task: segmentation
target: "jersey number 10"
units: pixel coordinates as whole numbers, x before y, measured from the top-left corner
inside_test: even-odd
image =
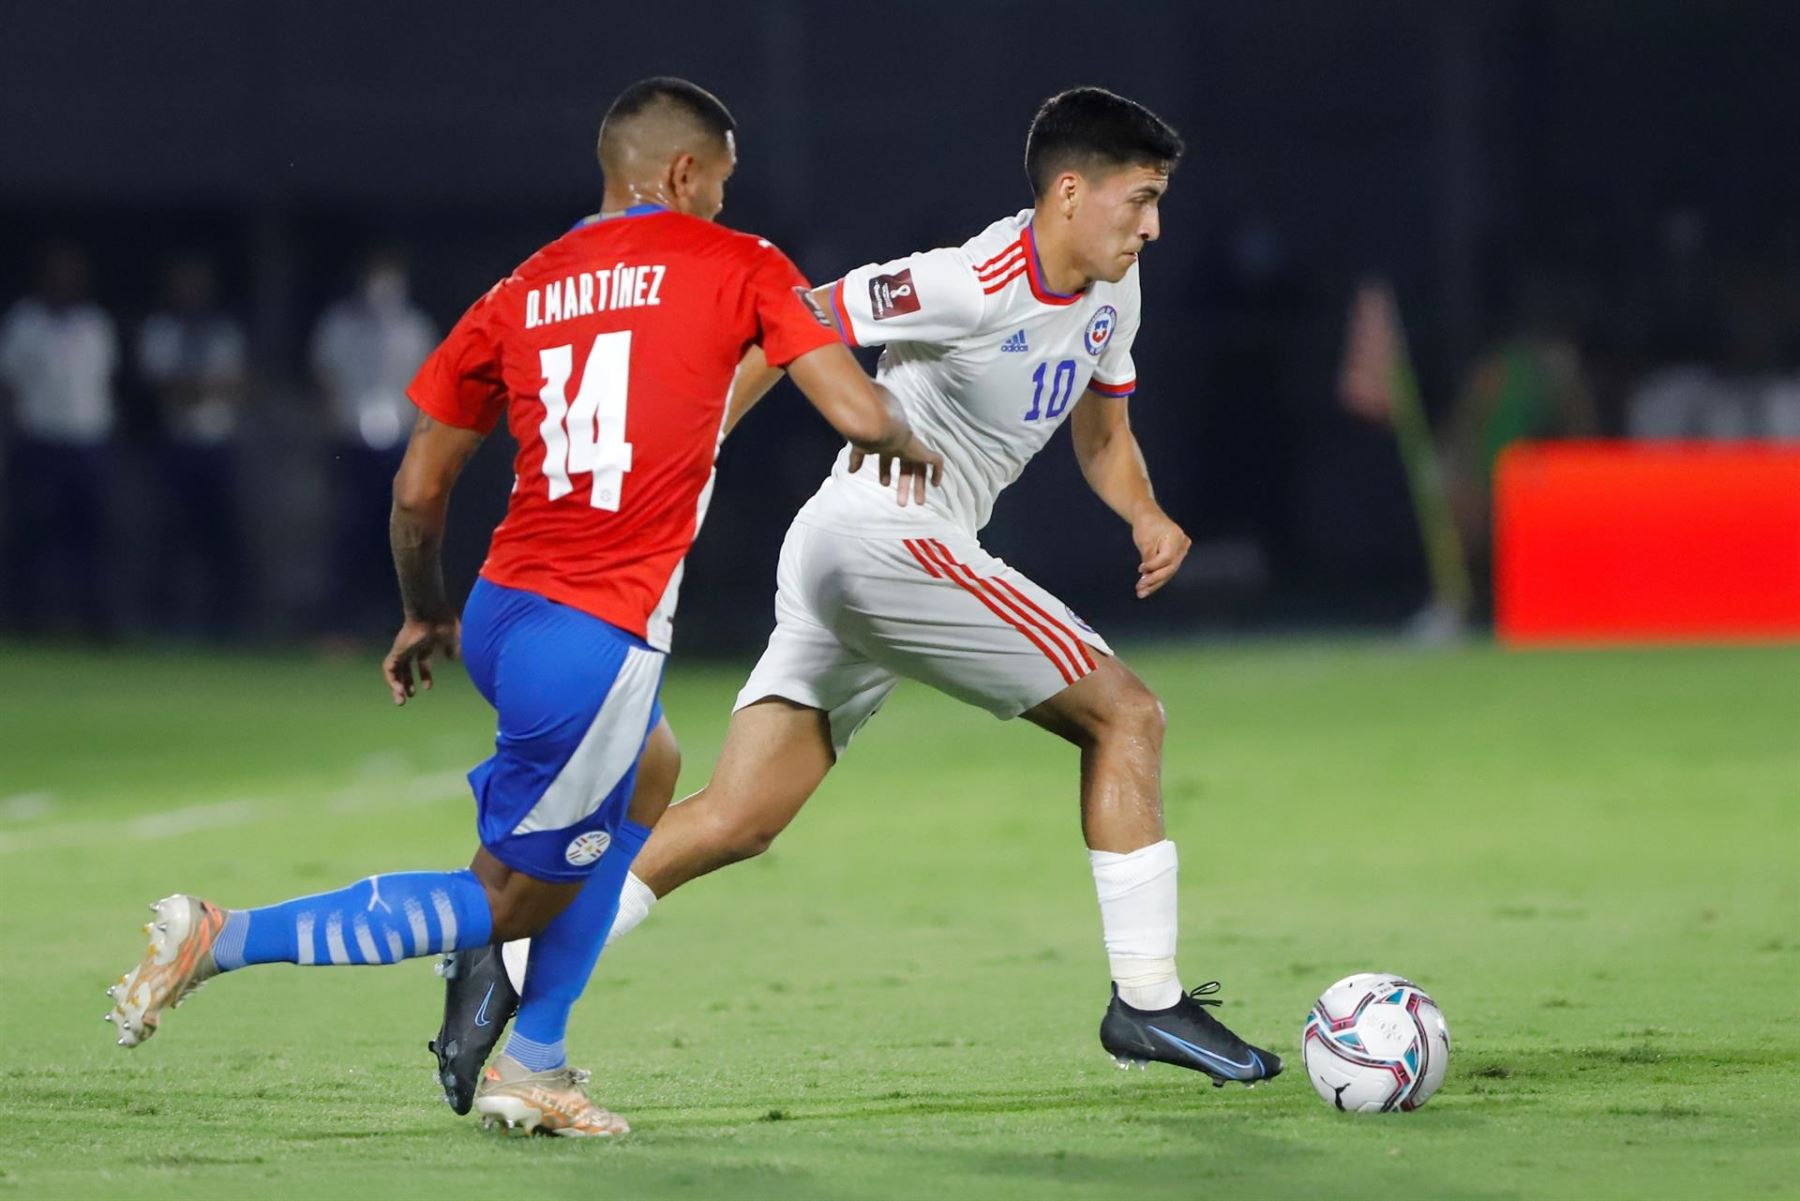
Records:
[[[1072,399],[1077,370],[1074,360],[1061,360],[1055,364],[1054,373],[1050,381],[1050,391],[1047,407],[1045,403],[1045,378],[1050,366],[1047,362],[1040,363],[1033,374],[1034,392],[1030,408],[1024,417],[1024,421],[1054,420],[1060,417]]]
[[[565,394],[572,372],[572,346],[567,345],[541,350],[540,361],[544,384],[539,394],[546,411],[539,428],[545,451],[542,471],[548,482],[549,499],[556,500],[572,491],[571,474],[592,474],[590,504],[594,509],[616,512],[620,506],[623,477],[632,467],[632,445],[625,441],[631,330],[598,334],[582,369],[579,388],[571,403]]]

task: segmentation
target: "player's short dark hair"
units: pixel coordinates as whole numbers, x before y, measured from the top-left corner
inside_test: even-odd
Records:
[[[1171,126],[1141,104],[1099,87],[1078,87],[1048,98],[1035,115],[1027,140],[1025,168],[1035,196],[1042,197],[1060,172],[1071,169],[1087,173],[1143,165],[1172,170],[1184,150],[1183,140]]]
[[[604,142],[607,127],[617,120],[632,117],[658,106],[670,106],[690,118],[721,143],[738,128],[735,120],[722,101],[709,91],[688,80],[669,76],[657,76],[638,81],[622,91],[606,112],[601,125],[600,138]]]

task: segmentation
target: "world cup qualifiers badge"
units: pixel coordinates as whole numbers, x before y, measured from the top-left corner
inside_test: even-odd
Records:
[[[872,317],[876,322],[920,311],[921,304],[909,267],[893,274],[875,276],[869,280],[869,297]]]
[[[1103,305],[1096,311],[1087,326],[1084,337],[1086,350],[1091,355],[1099,356],[1112,335],[1117,319],[1116,309],[1110,305]]]

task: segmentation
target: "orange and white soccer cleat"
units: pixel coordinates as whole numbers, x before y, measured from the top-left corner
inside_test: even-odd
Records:
[[[114,1005],[104,1018],[116,1027],[118,1046],[135,1047],[156,1033],[163,1010],[173,1008],[218,972],[212,951],[226,918],[224,911],[199,898],[177,894],[150,905],[154,918],[144,926],[150,946],[137,966],[106,990]]]
[[[474,1109],[482,1115],[483,1128],[492,1128],[503,1123],[506,1131],[538,1132],[565,1137],[621,1137],[631,1129],[624,1119],[594,1104],[584,1089],[591,1075],[586,1070],[564,1068],[530,1074],[516,1067],[517,1075],[489,1065],[475,1094]]]

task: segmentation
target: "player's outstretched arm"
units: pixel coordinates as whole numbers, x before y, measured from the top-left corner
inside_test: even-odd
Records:
[[[769,392],[785,373],[783,369],[770,366],[761,345],[752,345],[740,362],[729,400],[724,432],[728,436],[745,415]],[[831,311],[830,286],[811,290],[815,313],[831,328],[838,328]]]
[[[774,386],[785,373],[782,369],[769,366],[762,346],[752,345],[740,362],[729,399],[724,431],[728,437],[742,419]]]
[[[1142,451],[1129,425],[1128,400],[1088,390],[1071,416],[1072,441],[1081,469],[1090,487],[1111,509],[1131,525],[1133,538],[1141,557],[1135,593],[1141,600],[1158,590],[1178,571],[1192,541],[1156,502]]]
[[[817,348],[793,360],[787,370],[806,397],[853,448],[851,466],[854,471],[866,455],[879,456],[881,484],[889,484],[894,463],[899,464],[898,504],[924,503],[928,476],[932,488],[942,484],[943,459],[914,434],[897,400],[883,387],[868,377],[843,345],[833,344]]]
[[[414,671],[425,690],[432,686],[429,658],[439,650],[453,660],[460,652],[460,624],[457,611],[447,596],[441,565],[441,550],[450,494],[458,476],[483,439],[482,432],[444,424],[420,412],[394,484],[389,536],[403,603],[404,622],[382,667],[394,704],[403,705],[415,692]]]

